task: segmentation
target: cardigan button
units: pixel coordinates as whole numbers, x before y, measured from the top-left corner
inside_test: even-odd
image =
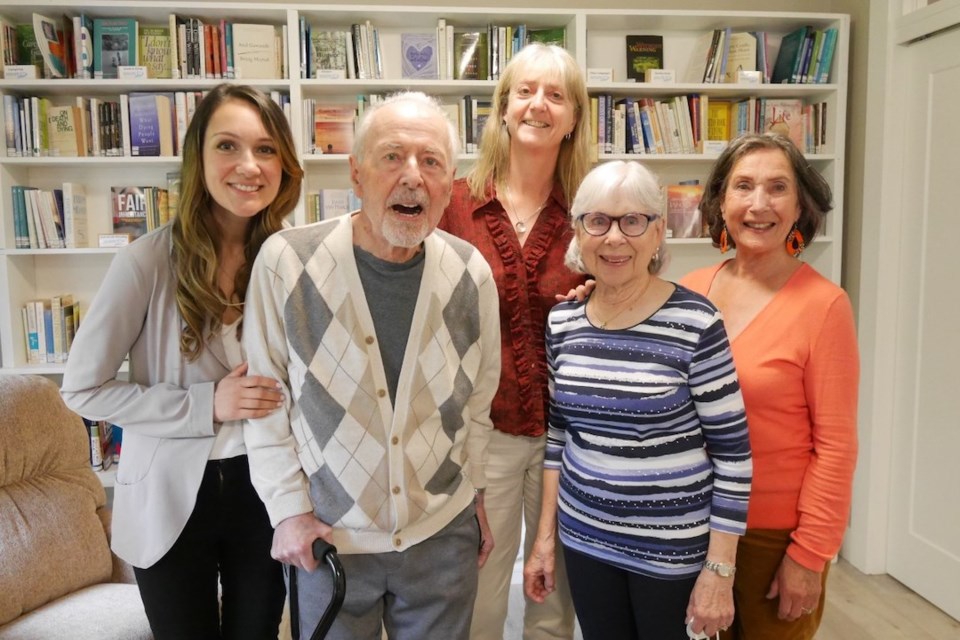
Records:
[[[382,398],[386,396],[386,391],[383,389],[379,389],[377,392],[378,397]]]
[[[365,339],[366,344],[373,344],[374,340],[375,339],[371,336],[367,336]]]

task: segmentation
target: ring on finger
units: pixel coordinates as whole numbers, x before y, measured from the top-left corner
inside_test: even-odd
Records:
[[[802,613],[808,615],[813,613],[813,609],[811,608],[801,608]]]

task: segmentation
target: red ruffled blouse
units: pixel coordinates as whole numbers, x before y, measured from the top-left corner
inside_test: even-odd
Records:
[[[564,255],[573,234],[562,188],[556,184],[522,248],[503,205],[494,196],[491,183],[483,200],[472,199],[465,178],[454,182],[452,199],[437,227],[468,241],[478,249],[490,265],[498,288],[500,309],[502,370],[499,387],[492,404],[491,417],[495,428],[507,434],[536,437],[545,434],[548,408],[548,395],[544,336],[547,315],[556,302],[554,296],[582,284],[586,276],[571,272],[564,264]]]

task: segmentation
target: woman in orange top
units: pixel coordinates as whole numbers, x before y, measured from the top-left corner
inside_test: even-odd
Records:
[[[772,638],[813,639],[822,615],[827,568],[839,549],[848,518],[856,456],[856,417],[859,363],[851,304],[845,292],[798,258],[806,245],[813,239],[831,206],[831,188],[787,137],[769,134],[744,136],[733,141],[719,157],[708,180],[700,207],[722,252],[736,246],[736,257],[686,275],[681,284],[706,295],[723,313],[743,393],[754,464],[753,489],[748,512],[747,535],[740,540],[734,590],[736,619],[724,639]]]

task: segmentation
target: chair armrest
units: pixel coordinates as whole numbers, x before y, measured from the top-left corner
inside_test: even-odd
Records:
[[[131,565],[111,552],[112,564],[111,582],[116,583],[136,584],[136,580],[132,565]],[[108,545],[111,538],[112,512],[109,508],[104,507],[98,510],[98,514],[102,522],[107,539]]]

